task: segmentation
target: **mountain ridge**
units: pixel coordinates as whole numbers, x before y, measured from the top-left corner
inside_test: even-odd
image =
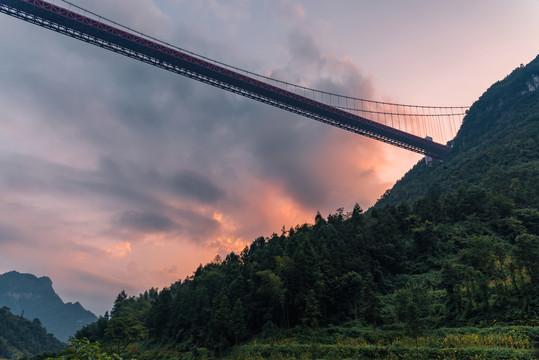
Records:
[[[38,318],[46,329],[53,334],[60,340],[65,341],[83,326],[98,319],[91,311],[85,309],[79,302],[71,303],[72,302],[65,303],[54,290],[52,281],[48,276],[38,277],[30,274],[11,271],[0,275],[0,306],[5,306],[9,308],[12,313],[21,315],[31,320]]]
[[[374,206],[381,206],[403,202],[411,203],[415,199],[426,194],[433,188],[440,192],[457,191],[459,187],[473,184],[484,188],[499,191],[494,183],[504,176],[510,180],[517,178],[522,181],[522,170],[518,167],[525,164],[538,162],[539,156],[539,104],[537,100],[537,91],[539,87],[539,55],[526,66],[522,65],[514,70],[502,80],[496,82],[470,107],[456,136],[449,144],[453,148],[449,157],[430,166],[421,160],[388,190]],[[534,172],[527,175],[530,180],[539,176],[536,167],[532,167]],[[485,166],[495,164],[491,169]],[[533,199],[539,191],[534,191]]]

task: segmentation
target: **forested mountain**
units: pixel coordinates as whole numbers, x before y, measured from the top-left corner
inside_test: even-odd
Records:
[[[539,105],[538,97],[539,83],[539,57],[524,67],[519,67],[503,80],[493,84],[469,110],[460,130],[456,137],[451,143],[453,150],[450,157],[429,167],[422,160],[411,170],[379,201],[378,205],[396,204],[403,201],[411,203],[420,196],[426,195],[429,190],[434,189],[441,193],[455,192],[461,187],[477,186],[495,193],[511,197],[510,192],[518,193],[515,200],[519,206],[537,206],[539,191]]]
[[[341,209],[325,218],[317,213],[313,225],[303,224],[266,238],[258,238],[239,254],[231,253],[199,268],[189,277],[161,290],[152,289],[138,296],[119,294],[111,313],[77,332],[77,337],[104,341],[120,353],[131,342],[145,340],[146,347],[161,347],[194,353],[193,349],[208,348],[218,353],[230,346],[258,336],[279,338],[279,334],[326,328],[328,333],[348,324],[372,327],[376,345],[377,329],[387,329],[416,338],[426,331],[454,326],[527,325],[531,341],[538,336],[539,306],[539,56],[527,66],[516,69],[511,75],[491,87],[471,108],[453,145],[453,152],[449,158],[430,167],[421,162],[415,167],[366,214],[357,204],[349,213]]]
[[[17,358],[22,355],[25,356],[37,354],[47,351],[57,351],[63,348],[63,344],[51,334],[49,334],[38,319],[31,321],[20,316],[16,316],[11,313],[7,307],[0,307],[0,358]]]
[[[65,341],[84,325],[94,322],[98,319],[94,314],[82,307],[80,303],[64,303],[60,297],[56,294],[52,286],[52,281],[47,277],[42,277],[38,278],[31,274],[22,274],[15,271],[11,271],[0,275],[0,306],[7,306],[14,314],[21,315],[28,319],[38,318],[45,328],[59,339]]]

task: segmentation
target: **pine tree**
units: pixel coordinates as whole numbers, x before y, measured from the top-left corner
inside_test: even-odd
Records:
[[[113,308],[111,312],[111,318],[117,317],[121,315],[119,313],[122,304],[127,298],[128,297],[125,291],[123,289],[117,296],[113,306]]]

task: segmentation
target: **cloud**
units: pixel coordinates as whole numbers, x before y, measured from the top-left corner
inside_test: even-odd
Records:
[[[80,301],[84,307],[91,310],[98,315],[102,315],[107,309],[110,313],[115,297],[120,291],[125,290],[130,296],[137,295],[141,291],[139,282],[119,271],[109,273],[97,269],[87,270],[74,266],[63,268],[61,272],[54,273],[52,278],[54,288],[64,301]]]
[[[102,249],[94,245],[90,244],[86,244],[79,241],[75,241],[64,246],[69,248],[69,251],[73,251],[75,253],[85,255],[89,255],[95,258],[99,258],[107,255],[106,249]]]
[[[197,172],[186,170],[181,170],[169,180],[173,189],[173,190],[184,196],[194,199],[200,202],[211,204],[214,203],[224,196],[224,192],[213,184],[211,182],[208,178]]]
[[[114,221],[114,225],[120,227],[120,228],[143,233],[167,233],[172,231],[176,231],[180,226],[167,217],[156,213],[148,212],[127,211],[118,216]]]
[[[386,145],[208,86],[18,21],[0,21],[0,31],[16,34],[0,40],[2,46],[0,74],[0,106],[4,111],[0,127],[0,190],[4,201],[0,205],[0,226],[0,244],[18,245],[0,255],[35,268],[43,269],[63,282],[63,292],[76,299],[76,290],[101,306],[122,289],[141,291],[150,286],[162,286],[186,274],[218,252],[239,251],[257,236],[267,236],[283,227],[311,221],[317,210],[327,213],[340,207],[351,208],[356,201],[366,209],[390,184],[381,179],[378,169],[392,167],[392,160],[385,149]],[[264,44],[254,41],[258,34],[240,34],[241,22],[250,20],[250,9],[237,19],[234,14],[222,13],[237,26],[237,38],[227,38],[220,30],[229,26],[216,21],[212,10],[195,13],[205,19],[179,21],[176,17],[189,16],[202,5],[194,3],[160,2],[161,9],[153,2],[138,0],[133,7],[129,1],[98,1],[92,4],[98,12],[174,43],[235,64],[252,64],[278,78],[349,95],[371,97],[374,93],[373,81],[348,57],[331,55],[316,36],[307,10],[298,5],[288,15],[289,5],[263,19],[268,25],[284,23],[277,38],[281,51],[271,54],[278,62],[268,64],[263,54]],[[251,36],[249,47],[241,42]],[[23,236],[27,245],[17,243]],[[102,290],[102,296],[92,295]]]
[[[372,167],[368,158],[359,157],[340,179],[334,175],[342,172],[343,164],[357,147],[362,147],[365,154],[372,154],[371,149],[378,149],[382,147],[374,141],[324,125],[274,109],[262,108],[258,112],[256,125],[245,125],[245,139],[247,151],[255,157],[253,169],[258,176],[272,181],[285,189],[285,196],[300,204],[305,209],[327,209],[328,205],[336,202],[331,193],[334,187],[341,187],[348,182],[347,178],[358,178],[373,183],[377,181],[376,173],[365,171],[365,166]],[[324,51],[315,37],[308,33],[309,24],[299,22],[289,30],[287,39],[288,61],[284,67],[270,71],[271,76],[282,79],[295,79],[307,86],[340,94],[347,94],[362,98],[371,98],[374,94],[373,81],[367,76],[363,75],[358,66],[346,57],[337,58]],[[250,108],[256,105],[245,105]],[[364,179],[372,176],[372,180]],[[369,202],[364,201],[364,207]]]
[[[88,288],[92,288],[98,285],[106,289],[116,289],[124,287],[125,291],[133,292],[137,287],[134,283],[130,284],[126,284],[124,279],[122,279],[112,276],[108,276],[104,275],[94,272],[85,270],[81,270],[77,268],[70,268],[69,271],[69,276],[80,283],[85,284]]]
[[[111,248],[106,249],[106,253],[112,258],[123,258],[127,255],[131,253],[131,245],[128,241],[124,241],[119,244],[115,245]]]
[[[0,223],[0,244],[5,244],[18,242],[23,240],[23,238],[17,228],[12,226]]]
[[[225,22],[231,23],[241,21],[250,16],[250,0],[235,0],[227,2],[222,2],[215,0],[207,0],[208,5],[210,9],[214,12],[215,16]]]

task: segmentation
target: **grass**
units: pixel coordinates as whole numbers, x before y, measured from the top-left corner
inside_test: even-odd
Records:
[[[230,350],[226,359],[289,359],[413,359],[495,359],[537,359],[537,354],[534,348],[534,339],[539,331],[539,327],[511,326],[507,327],[499,326],[487,328],[449,328],[433,330],[428,336],[419,337],[416,342],[415,338],[399,336],[399,330],[379,329],[379,339],[377,343],[372,338],[372,328],[352,327],[327,328],[319,330],[309,336],[302,331],[276,338],[258,339]],[[349,336],[351,333],[358,336]]]
[[[428,334],[417,339],[417,348],[415,338],[403,336],[402,330],[398,326],[377,328],[377,343],[374,339],[372,327],[357,326],[353,322],[343,326],[332,326],[314,331],[306,328],[299,328],[280,331],[269,337],[256,337],[247,343],[228,349],[223,359],[234,360],[257,360],[267,359],[271,360],[344,359],[428,359],[483,360],[492,359],[531,360],[539,358],[536,347],[539,336],[539,326],[507,326],[444,328],[430,330]],[[164,346],[160,348],[146,348],[134,345],[130,347],[127,358],[136,358],[140,360],[152,360],[156,359],[177,360],[219,359],[211,350],[198,348],[182,351]]]

